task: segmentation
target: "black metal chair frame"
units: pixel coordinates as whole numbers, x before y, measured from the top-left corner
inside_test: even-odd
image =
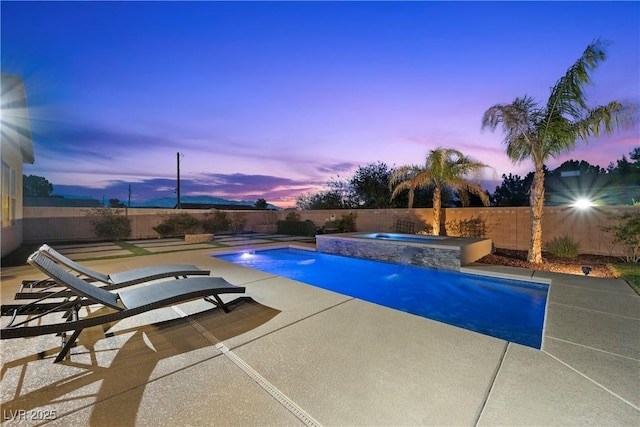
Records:
[[[36,252],[29,257],[28,262],[51,277],[58,285],[67,288],[56,295],[43,297],[22,305],[2,305],[1,314],[12,317],[8,325],[0,330],[0,339],[20,338],[51,334],[60,334],[62,338],[61,350],[54,362],[59,362],[64,359],[84,328],[116,321],[155,309],[202,298],[229,313],[229,302],[223,302],[219,295],[229,293],[244,293],[246,288],[233,285],[220,277],[192,277],[153,283],[116,293],[97,287],[65,270],[43,254]],[[97,304],[113,309],[115,312],[93,317],[80,318],[79,312],[82,307]],[[63,321],[35,326],[27,326],[30,322],[61,311]],[[27,319],[17,322],[17,317],[26,315]],[[63,301],[46,301],[60,296]],[[68,340],[65,334],[73,330],[72,336]]]

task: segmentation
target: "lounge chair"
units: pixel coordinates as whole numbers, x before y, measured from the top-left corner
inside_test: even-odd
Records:
[[[245,288],[233,285],[219,277],[194,277],[154,283],[116,293],[97,287],[67,271],[39,251],[29,256],[28,263],[46,273],[60,286],[67,288],[74,296],[64,298],[61,302],[50,302],[47,297],[22,305],[3,305],[1,309],[2,315],[11,315],[12,318],[8,325],[0,330],[0,338],[5,339],[29,337],[54,333],[62,335],[62,348],[54,362],[63,360],[83,329],[89,327],[116,321],[148,311],[191,300],[202,298],[229,313],[228,303],[221,301],[220,294],[245,292]],[[80,307],[97,304],[116,310],[114,312],[93,317],[79,318]],[[26,326],[29,322],[61,311],[66,311],[60,322],[35,326]],[[28,315],[27,319],[16,323],[17,316]],[[75,331],[67,341],[66,331]]]
[[[177,278],[195,275],[209,275],[210,271],[201,269],[194,265],[168,264],[158,265],[136,269],[110,274],[106,274],[93,270],[74,261],[63,255],[48,245],[44,244],[37,250],[57,263],[62,265],[74,272],[80,277],[85,277],[93,281],[100,282],[105,290],[113,290],[132,285],[146,282],[162,278],[173,277]],[[42,280],[34,280],[24,281],[16,298],[21,299],[44,296],[48,288],[55,286],[55,282],[48,279]],[[33,291],[33,288],[45,288],[35,295],[30,295],[30,292],[21,292],[25,287]]]

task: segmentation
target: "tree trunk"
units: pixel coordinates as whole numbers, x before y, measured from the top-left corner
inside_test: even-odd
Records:
[[[438,236],[440,233],[440,227],[441,205],[441,193],[440,188],[436,186],[434,190],[433,197],[433,219],[432,223],[433,227],[433,235]]]
[[[542,221],[544,202],[544,171],[542,165],[539,168],[536,164],[536,169],[530,195],[531,215],[531,237],[528,252],[527,261],[533,263],[542,263]]]

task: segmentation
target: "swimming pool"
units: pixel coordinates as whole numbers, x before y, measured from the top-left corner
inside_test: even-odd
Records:
[[[285,248],[215,256],[220,259],[288,278],[409,313],[539,349],[542,342],[542,333],[548,288],[546,284],[489,277],[360,259],[289,248]]]

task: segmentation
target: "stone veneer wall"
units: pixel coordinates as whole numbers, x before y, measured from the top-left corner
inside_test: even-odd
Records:
[[[315,240],[318,252],[382,261],[418,266],[422,266],[459,271],[461,266],[460,255],[460,250],[446,247],[416,246],[396,241],[376,241],[369,239],[351,239],[338,236],[318,235]]]

